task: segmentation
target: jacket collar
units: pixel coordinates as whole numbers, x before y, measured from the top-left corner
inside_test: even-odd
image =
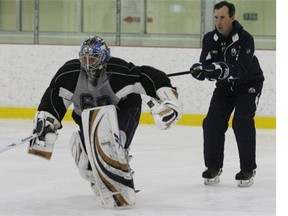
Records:
[[[231,32],[228,37],[223,37],[217,30],[215,26],[213,37],[214,40],[216,41],[220,38],[224,39],[231,38],[233,42],[237,41],[239,38],[239,33],[243,28],[243,26],[236,20],[231,24],[233,24],[233,28]]]

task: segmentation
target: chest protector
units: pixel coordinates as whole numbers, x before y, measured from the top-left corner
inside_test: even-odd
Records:
[[[81,71],[79,75],[79,77],[73,97],[71,99],[74,105],[74,111],[75,111],[77,115],[81,116],[82,111],[85,109],[102,106],[114,104],[116,106],[118,103],[120,99],[116,96],[110,85],[109,80],[106,74],[101,75],[96,86],[93,86],[87,79],[85,74]]]

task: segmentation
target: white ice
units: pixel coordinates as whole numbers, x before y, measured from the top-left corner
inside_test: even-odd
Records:
[[[47,215],[60,216],[103,216],[189,216],[266,216],[276,215],[276,135],[275,130],[257,130],[257,161],[258,165],[257,172],[253,186],[246,188],[238,188],[234,178],[239,169],[239,162],[236,144],[232,129],[227,129],[224,166],[220,184],[215,186],[204,186],[201,174],[204,168],[202,149],[202,127],[177,126],[166,131],[161,131],[153,126],[140,125],[136,133],[131,148],[132,158],[131,165],[136,172],[134,177],[136,188],[141,190],[137,195],[137,203],[133,208],[117,210],[103,209],[98,198],[93,193],[88,183],[81,178],[71,156],[69,145],[70,135],[78,128],[71,122],[63,122],[64,128],[59,131],[59,135],[51,161],[27,154],[27,143],[0,154],[0,215],[7,216],[15,215],[24,216],[32,215],[37,216]],[[0,121],[0,149],[20,139],[30,135],[32,125],[31,120],[1,120]]]

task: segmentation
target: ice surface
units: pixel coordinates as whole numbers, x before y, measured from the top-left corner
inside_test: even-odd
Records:
[[[156,127],[140,125],[136,133],[131,148],[132,158],[131,165],[136,172],[134,177],[136,188],[141,190],[137,195],[137,203],[133,208],[117,210],[103,209],[98,198],[93,194],[88,182],[81,178],[71,156],[69,145],[70,135],[78,128],[71,122],[63,122],[64,128],[59,131],[59,135],[51,161],[27,154],[27,143],[0,154],[0,215],[7,216],[15,215],[26,216],[31,215],[40,216],[45,215],[62,216],[87,215],[123,216],[202,216],[266,216],[276,215],[276,135],[275,130],[257,130],[257,159],[258,167],[253,187],[239,188],[234,179],[235,175],[239,170],[239,162],[236,144],[232,130],[229,128],[226,136],[225,157],[224,166],[220,184],[215,186],[204,186],[201,174],[204,169],[202,150],[202,129],[198,127],[187,127],[177,126],[166,131],[160,131]],[[1,120],[0,121],[0,149],[15,141],[30,135],[32,126],[31,120]]]

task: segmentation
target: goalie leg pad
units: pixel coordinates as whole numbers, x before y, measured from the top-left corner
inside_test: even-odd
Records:
[[[81,140],[79,132],[77,131],[72,134],[70,141],[70,147],[72,155],[73,158],[81,176],[83,178],[93,184],[96,182],[91,169],[89,165],[89,160],[84,148],[83,144]]]
[[[82,123],[86,150],[92,168],[93,174],[100,192],[103,206],[107,208],[122,207],[126,207],[134,205],[136,201],[136,198],[133,180],[128,160],[120,138],[120,134],[118,126],[117,115],[115,107],[112,105],[84,110],[82,114]]]

